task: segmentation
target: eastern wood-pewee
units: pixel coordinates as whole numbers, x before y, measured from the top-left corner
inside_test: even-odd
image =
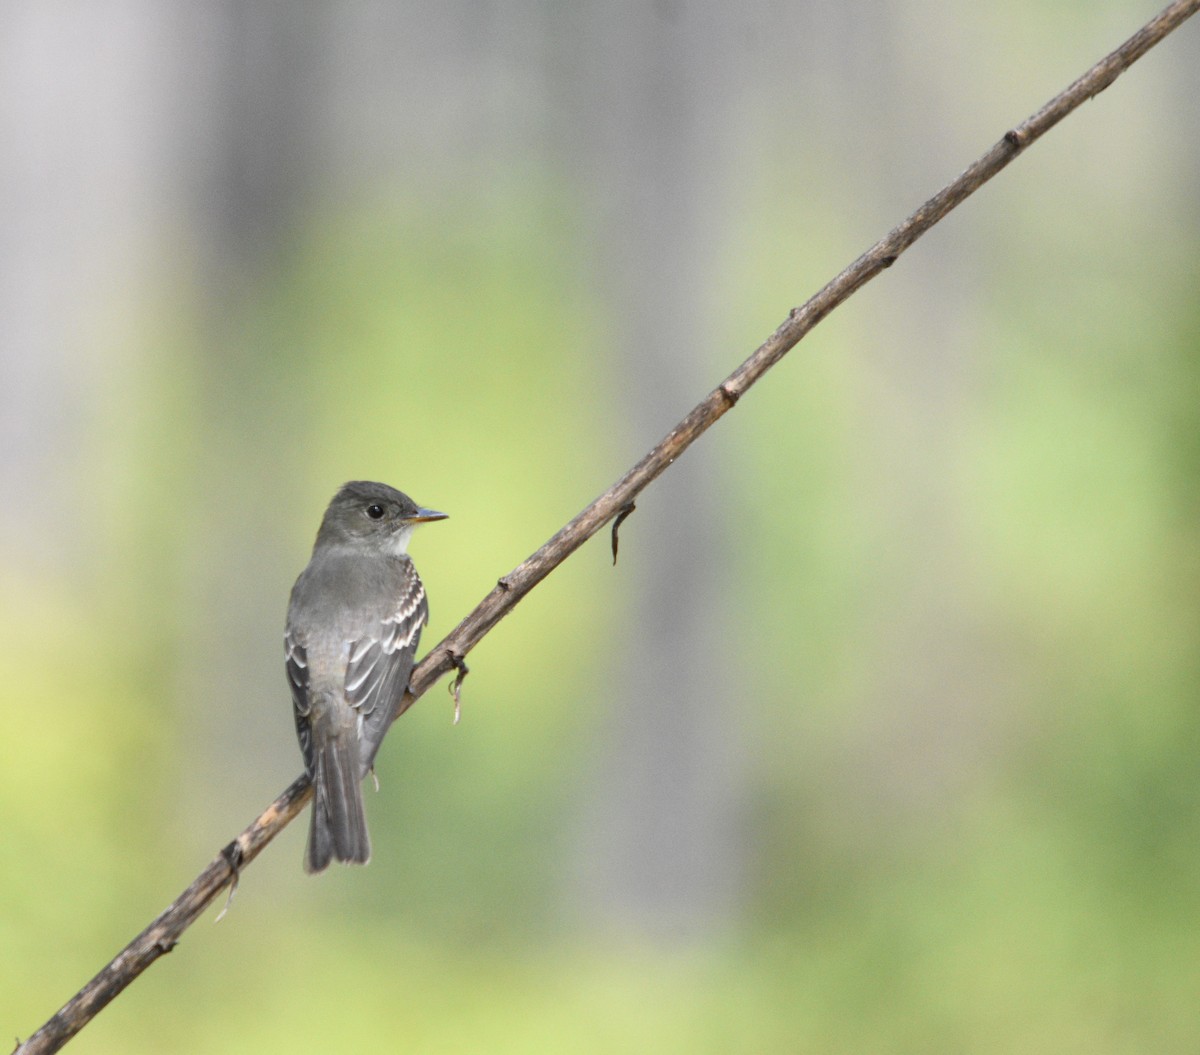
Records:
[[[296,728],[314,795],[305,867],[308,872],[321,872],[333,859],[364,864],[371,856],[361,786],[407,686],[422,628],[429,619],[424,587],[406,550],[416,524],[446,518],[446,514],[417,506],[408,496],[382,483],[357,481],[345,484],[334,496],[324,515],[309,563],[292,588],[285,636],[286,668],[293,699]]]

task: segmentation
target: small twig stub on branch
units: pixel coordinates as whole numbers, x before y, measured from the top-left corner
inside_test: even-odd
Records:
[[[461,713],[461,691],[463,683],[470,670],[462,656],[455,654],[451,656],[451,664],[457,673],[449,689],[454,705],[453,725],[459,724]]]
[[[619,529],[622,524],[636,509],[636,505],[631,502],[621,510],[613,520],[611,534],[611,543],[613,562],[614,567],[617,563],[619,542]]]

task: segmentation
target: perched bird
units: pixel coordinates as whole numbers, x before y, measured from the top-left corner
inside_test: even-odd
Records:
[[[406,689],[422,629],[427,622],[429,610],[424,587],[406,550],[416,524],[447,518],[446,514],[417,506],[408,496],[382,483],[358,481],[345,484],[333,498],[324,515],[309,563],[291,590],[285,637],[286,669],[292,693],[297,734],[314,794],[304,869],[320,873],[332,859],[365,864],[370,858],[370,847],[361,786]]]

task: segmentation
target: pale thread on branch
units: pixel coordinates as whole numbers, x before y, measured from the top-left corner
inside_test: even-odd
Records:
[[[1200,0],[1176,0],[1029,118],[1006,133],[999,142],[803,304],[792,311],[775,332],[614,485],[596,499],[520,565],[499,580],[496,587],[413,670],[408,693],[397,711],[398,716],[452,668],[459,672],[452,686],[456,706],[465,670],[464,656],[535,586],[604,525],[630,511],[637,496],[819,322],[869,280],[888,267],[923,234],[1074,109],[1109,86],[1121,73],[1199,9]],[[157,958],[173,949],[182,934],[257,855],[307,805],[312,793],[306,776],[295,780],[248,828],[222,850],[187,889],[36,1033],[15,1049],[14,1055],[41,1055],[58,1050]]]

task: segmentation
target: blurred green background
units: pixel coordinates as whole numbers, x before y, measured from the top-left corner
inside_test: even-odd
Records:
[[[473,652],[459,727],[440,684],[391,731],[368,806],[376,856],[368,869],[302,875],[303,817],[250,868],[225,920],[211,913],[73,1042],[71,1051],[1194,1052],[1200,1044],[1200,602],[1200,90],[1200,26],[1188,25],[1077,113],[829,320],[638,501],[615,570],[601,538],[567,561]],[[118,0],[89,7],[22,0],[0,10],[0,474],[0,1023],[29,1035],[185,886],[300,770],[282,666],[283,611],[329,496],[347,478],[382,478],[452,517],[418,534],[412,550],[432,598],[431,646],[507,572],[616,478],[820,284],[1154,12],[1152,5],[708,2],[184,5],[180,0]]]

